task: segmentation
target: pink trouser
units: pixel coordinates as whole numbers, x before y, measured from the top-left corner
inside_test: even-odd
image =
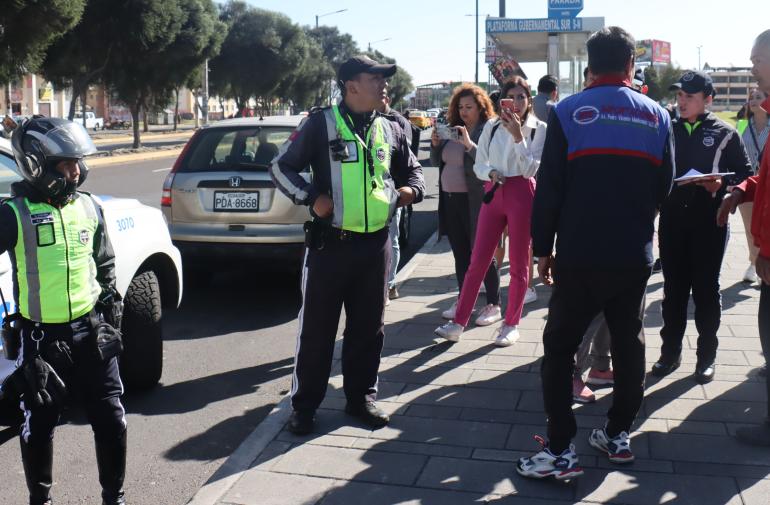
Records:
[[[478,296],[479,289],[504,229],[508,226],[509,246],[509,264],[510,282],[508,292],[508,301],[505,313],[505,324],[510,325],[517,325],[520,321],[525,293],[528,286],[529,272],[530,223],[535,189],[535,178],[508,177],[502,186],[498,188],[491,203],[482,205],[478,220],[475,241],[472,251],[471,262],[466,274],[458,302],[454,322],[463,326],[467,326]],[[492,182],[485,184],[485,191],[492,189]]]

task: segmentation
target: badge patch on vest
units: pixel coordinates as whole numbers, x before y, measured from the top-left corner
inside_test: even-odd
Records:
[[[706,147],[711,147],[714,145],[715,141],[713,137],[704,137],[703,140],[703,145]]]
[[[377,158],[380,162],[384,162],[386,158],[385,150],[381,147],[377,149],[376,154]]]
[[[84,245],[88,244],[90,240],[90,234],[88,230],[81,230],[79,233],[79,238],[80,242]]]
[[[45,212],[43,213],[31,214],[30,217],[32,225],[37,225],[49,223],[53,223],[54,221],[53,212]]]

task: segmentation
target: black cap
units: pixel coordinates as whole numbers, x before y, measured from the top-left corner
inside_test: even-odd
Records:
[[[381,64],[364,55],[359,55],[350,58],[341,65],[338,72],[338,81],[345,82],[352,79],[358,74],[363,73],[380,74],[387,78],[393,76],[396,71],[396,64]]]
[[[678,90],[680,89],[686,93],[694,94],[700,92],[713,96],[715,93],[712,80],[709,74],[701,71],[686,71],[678,81],[670,86],[668,90]]]

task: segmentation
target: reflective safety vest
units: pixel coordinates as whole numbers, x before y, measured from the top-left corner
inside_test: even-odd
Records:
[[[18,234],[14,251],[15,257],[18,292],[18,306],[22,316],[32,321],[46,323],[65,323],[87,314],[94,306],[101,291],[96,275],[96,264],[93,258],[94,240],[98,225],[97,208],[89,195],[79,194],[78,198],[60,209],[45,203],[31,202],[23,197],[17,197],[7,202],[16,214]]]
[[[330,150],[329,155],[331,188],[334,207],[333,212],[332,225],[345,230],[362,233],[377,231],[387,226],[391,217],[395,211],[398,195],[390,172],[392,148],[395,136],[391,124],[386,118],[376,117],[366,132],[366,139],[361,139],[351,128],[352,122],[341,115],[337,105],[324,110],[328,138],[330,142],[340,139],[347,145],[348,158],[342,161],[334,159]]]

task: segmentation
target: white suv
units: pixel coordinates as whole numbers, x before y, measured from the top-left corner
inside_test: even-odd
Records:
[[[103,196],[96,197],[103,207],[107,230],[115,252],[116,286],[124,300],[124,314],[122,324],[124,351],[121,357],[121,375],[127,386],[137,389],[149,388],[158,383],[162,374],[163,354],[161,319],[163,308],[176,308],[180,304],[183,289],[181,256],[178,250],[172,245],[164,218],[159,210],[144,205],[133,199],[120,199]],[[13,170],[15,163],[9,141],[0,137],[0,195],[8,196],[11,184],[21,179]],[[7,305],[4,312],[0,306],[0,315],[14,312],[12,271],[8,253],[0,254],[0,283]],[[0,383],[13,371],[17,363],[4,359],[0,351]],[[8,406],[0,390],[0,423],[6,415],[18,412],[18,406]]]

